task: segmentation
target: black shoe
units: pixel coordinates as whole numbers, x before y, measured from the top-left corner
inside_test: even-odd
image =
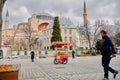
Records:
[[[113,72],[113,78],[115,79],[117,74],[120,72],[116,71],[115,72],[114,74]]]

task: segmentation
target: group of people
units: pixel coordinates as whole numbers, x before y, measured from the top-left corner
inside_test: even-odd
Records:
[[[109,72],[113,73],[113,78],[116,78],[116,76],[118,73],[118,71],[110,67],[109,65],[112,58],[116,57],[116,53],[117,53],[114,45],[110,37],[108,36],[106,31],[105,30],[101,30],[100,35],[101,33],[102,38],[102,42],[100,51],[102,56],[102,64],[104,71],[104,76],[103,80],[109,80]],[[34,62],[34,58],[35,54],[34,51],[31,51],[31,61]],[[72,50],[72,57],[74,60],[75,56],[75,52],[76,51]]]

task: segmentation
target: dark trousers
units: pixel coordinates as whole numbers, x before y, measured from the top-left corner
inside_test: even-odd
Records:
[[[32,54],[31,59],[31,61],[34,62],[34,56]]]
[[[31,59],[32,62],[34,62],[34,59]]]
[[[109,76],[108,72],[111,71],[109,72],[114,73],[116,71],[109,66],[109,65],[111,58],[107,56],[103,56],[102,59],[102,65],[104,69],[104,78],[108,78]]]
[[[73,60],[75,57],[75,55],[73,53],[72,56]]]

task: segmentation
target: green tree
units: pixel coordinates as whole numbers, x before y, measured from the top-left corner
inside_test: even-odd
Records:
[[[102,44],[102,40],[100,39],[98,39],[95,45],[96,50],[99,51],[100,51],[101,45]]]
[[[51,43],[55,41],[62,41],[61,32],[59,21],[59,17],[58,16],[54,18],[53,30],[52,34]],[[54,46],[52,46],[52,49],[54,49]]]
[[[115,42],[116,45],[119,46],[120,46],[120,32],[118,32],[118,34],[117,32],[113,38]]]

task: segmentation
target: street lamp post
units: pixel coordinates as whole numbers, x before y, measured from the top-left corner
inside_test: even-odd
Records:
[[[2,37],[2,10],[4,5],[6,1],[7,0],[0,0],[0,49],[1,49]]]

